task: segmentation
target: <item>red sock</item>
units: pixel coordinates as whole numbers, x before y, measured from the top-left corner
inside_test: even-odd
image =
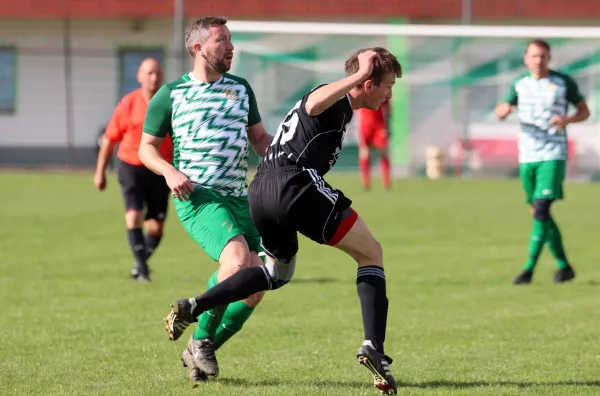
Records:
[[[389,158],[385,157],[382,157],[380,161],[380,165],[382,176],[383,185],[385,189],[389,189],[391,185],[390,174],[390,165]]]
[[[362,182],[363,188],[369,188],[370,186],[370,161],[368,157],[366,158],[359,158],[359,165]]]

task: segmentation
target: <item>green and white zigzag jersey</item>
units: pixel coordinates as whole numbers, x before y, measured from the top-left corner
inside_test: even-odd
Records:
[[[516,105],[521,127],[518,141],[519,153],[519,162],[524,163],[567,159],[567,130],[557,130],[551,126],[550,121],[554,115],[566,116],[569,102],[576,105],[583,99],[574,80],[565,74],[550,70],[549,76],[536,80],[529,72],[517,77],[503,101],[512,105]]]
[[[162,86],[149,103],[143,131],[158,137],[164,137],[169,133],[172,137],[174,149],[173,165],[190,179],[193,185],[212,190],[224,196],[247,196],[248,148],[248,127],[258,124],[261,120],[254,94],[246,80],[226,73],[216,82],[208,83],[197,80],[190,72],[171,83]]]

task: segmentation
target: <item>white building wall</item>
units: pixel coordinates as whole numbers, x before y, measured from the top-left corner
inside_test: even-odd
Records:
[[[17,47],[17,94],[16,113],[7,115],[0,115],[0,146],[41,147],[63,147],[67,145],[67,118],[65,88],[65,64],[62,20],[7,20],[0,23],[0,44]],[[149,20],[141,23],[142,30],[136,31],[132,30],[133,22],[128,20],[75,20],[71,22],[73,55],[72,60],[73,104],[73,146],[78,147],[89,147],[94,145],[99,128],[107,123],[118,99],[119,77],[117,50],[122,47],[163,46],[167,55],[173,46],[173,27],[171,19],[159,20]],[[178,69],[176,59],[166,56],[165,67],[165,81],[177,77]]]

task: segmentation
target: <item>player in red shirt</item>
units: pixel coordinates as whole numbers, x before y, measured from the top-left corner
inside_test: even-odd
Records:
[[[389,152],[388,147],[390,110],[389,99],[375,111],[365,108],[358,109],[359,134],[359,165],[363,188],[367,190],[370,188],[370,153],[372,147],[379,151],[383,185],[386,190],[391,189]]]
[[[126,211],[125,217],[129,243],[136,262],[136,267],[131,271],[133,278],[139,281],[150,281],[147,261],[157,247],[162,237],[167,210],[170,191],[163,177],[154,173],[143,165],[138,156],[138,151],[142,135],[142,128],[149,102],[162,84],[162,68],[156,59],[145,59],[140,65],[137,77],[141,87],[123,97],[117,106],[106,129],[99,153],[94,182],[99,191],[106,189],[106,168],[109,160],[113,153],[115,145],[120,144],[117,155],[120,160],[118,177],[122,192]],[[173,147],[171,139],[167,136],[160,147],[161,155],[170,163],[173,158]],[[146,235],[141,230],[145,227]]]

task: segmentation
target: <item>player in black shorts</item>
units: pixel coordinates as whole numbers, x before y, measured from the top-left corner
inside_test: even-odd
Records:
[[[108,162],[113,153],[115,145],[119,144],[117,155],[120,160],[118,175],[125,206],[125,220],[129,244],[136,263],[131,272],[133,278],[141,282],[150,281],[148,260],[158,246],[162,238],[170,194],[170,190],[163,177],[156,174],[144,166],[140,160],[138,154],[144,120],[150,100],[160,87],[162,82],[162,70],[159,62],[154,59],[145,59],[140,65],[137,76],[141,87],[125,95],[118,104],[104,133],[102,142],[98,155],[96,171],[94,177],[94,184],[101,191],[106,188],[106,170]],[[169,161],[173,158],[172,140],[169,138],[164,140],[160,148],[162,156]]]
[[[385,49],[377,47],[358,51],[346,61],[346,78],[330,84],[317,87],[302,98],[288,114],[280,126],[274,139],[249,188],[248,195],[252,219],[260,232],[267,259],[266,266],[243,269],[198,297],[178,300],[172,304],[172,310],[167,319],[177,338],[203,311],[245,298],[259,291],[277,289],[288,283],[293,276],[298,248],[297,231],[318,243],[330,245],[347,252],[358,263],[357,286],[362,311],[365,340],[357,352],[358,361],[372,371],[376,388],[387,394],[397,394],[397,387],[389,367],[391,360],[384,352],[388,304],[381,246],[373,237],[358,214],[351,207],[351,201],[340,191],[330,186],[323,178],[336,162],[341,150],[346,128],[356,108],[369,108],[375,110],[386,100],[390,98],[396,78],[401,77],[401,67],[395,56]]]

